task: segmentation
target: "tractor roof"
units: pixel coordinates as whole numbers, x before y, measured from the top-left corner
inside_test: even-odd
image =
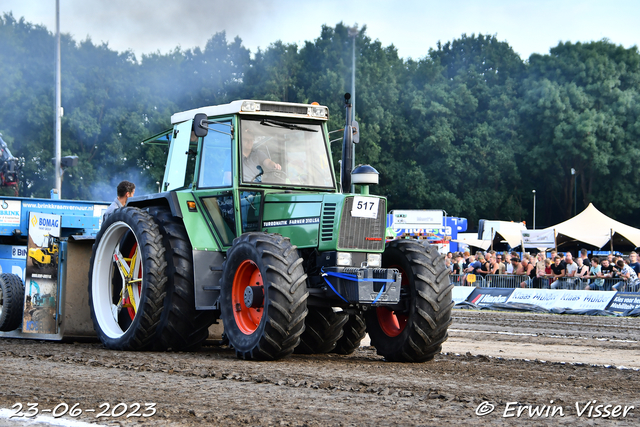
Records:
[[[239,100],[226,104],[214,106],[202,107],[178,113],[172,115],[171,120],[172,124],[180,123],[192,119],[198,113],[205,113],[208,117],[212,117],[236,114],[246,114],[285,117],[310,118],[308,119],[324,120],[328,120],[328,107],[316,104],[304,104],[268,101],[248,100]]]

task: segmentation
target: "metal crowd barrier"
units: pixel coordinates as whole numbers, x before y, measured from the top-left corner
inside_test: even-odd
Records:
[[[553,289],[576,290],[584,290],[588,284],[591,290],[613,290],[614,285],[625,280],[618,278],[592,279],[570,278],[561,278],[552,283],[550,278],[537,278],[531,279],[525,275],[487,275],[485,276],[477,275],[459,274],[450,274],[450,282],[456,286],[492,287],[497,288],[519,288],[524,281],[526,288]],[[640,291],[640,281],[633,284],[628,284],[620,291],[635,292]]]

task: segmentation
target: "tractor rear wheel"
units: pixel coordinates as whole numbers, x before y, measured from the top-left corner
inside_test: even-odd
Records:
[[[307,298],[306,275],[303,270],[302,261],[296,247],[290,243],[289,239],[275,234],[252,232],[246,233],[235,239],[232,246],[227,253],[227,258],[223,265],[223,275],[221,281],[221,313],[226,337],[239,358],[255,360],[274,360],[282,358],[292,353],[299,342],[304,329],[304,321],[307,314]]]
[[[5,273],[0,275],[0,331],[11,331],[18,328],[22,322],[23,315],[24,293],[24,286],[20,277],[14,274]]]
[[[168,282],[166,268],[165,249],[161,232],[149,213],[135,207],[125,207],[116,210],[105,221],[96,237],[90,262],[89,281],[89,302],[92,320],[98,337],[107,348],[121,350],[145,350],[150,348],[161,320]]]
[[[362,340],[366,334],[366,321],[362,313],[348,315],[348,318],[343,327],[343,334],[336,344],[336,347],[331,351],[334,353],[346,355],[354,352],[359,347]]]
[[[184,224],[180,219],[173,216],[168,208],[160,207],[153,207],[148,210],[158,226],[163,238],[163,243],[166,250],[165,259],[167,263],[166,274],[168,279],[167,286],[167,294],[164,300],[163,315],[157,331],[158,337],[154,341],[154,349],[159,350],[189,351],[198,349],[204,340],[208,338],[208,329],[216,317],[216,312],[207,310],[195,310],[193,255],[192,248]]]
[[[340,313],[335,313],[331,307],[310,307],[307,315],[305,319],[305,329],[301,337],[300,343],[295,349],[295,353],[302,354],[306,354],[327,353],[332,351],[343,334],[343,328],[348,319],[347,315]]]
[[[366,315],[367,332],[370,336],[372,344],[386,360],[398,362],[421,362],[430,360],[441,351],[441,345],[447,338],[447,329],[450,323],[451,311],[454,304],[451,295],[453,287],[449,282],[449,272],[445,265],[443,257],[438,253],[435,246],[425,247],[416,242],[408,240],[395,240],[387,243],[382,262],[384,268],[397,268],[402,274],[401,303],[402,309],[394,310],[384,307],[376,307],[368,311]]]

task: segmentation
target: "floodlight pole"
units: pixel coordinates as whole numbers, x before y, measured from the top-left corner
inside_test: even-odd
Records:
[[[574,177],[574,216],[577,215],[577,176],[575,168],[571,168],[571,175],[575,176]]]
[[[61,198],[61,116],[62,112],[61,101],[61,68],[60,64],[61,60],[60,47],[60,25],[59,0],[56,0],[56,42],[55,65],[55,99],[54,122],[55,158],[54,172],[55,180],[55,189],[57,190],[58,198]]]
[[[532,190],[533,196],[533,230],[537,229],[536,228],[536,189]]]

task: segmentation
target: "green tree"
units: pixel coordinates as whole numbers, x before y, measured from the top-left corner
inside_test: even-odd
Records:
[[[528,153],[528,161],[523,167],[532,181],[541,184],[538,194],[546,205],[544,220],[549,224],[568,218],[573,214],[574,192],[578,194],[578,212],[592,202],[607,214],[637,223],[632,214],[640,205],[640,200],[635,189],[640,183],[635,170],[640,159],[640,143],[638,139],[638,84],[640,80],[640,57],[635,47],[628,49],[603,40],[584,44],[561,43],[550,51],[550,55],[532,55],[529,61],[528,77],[523,82],[523,102],[521,108],[521,127]],[[572,167],[577,172],[575,177],[571,175]],[[573,187],[577,180],[578,188]]]

